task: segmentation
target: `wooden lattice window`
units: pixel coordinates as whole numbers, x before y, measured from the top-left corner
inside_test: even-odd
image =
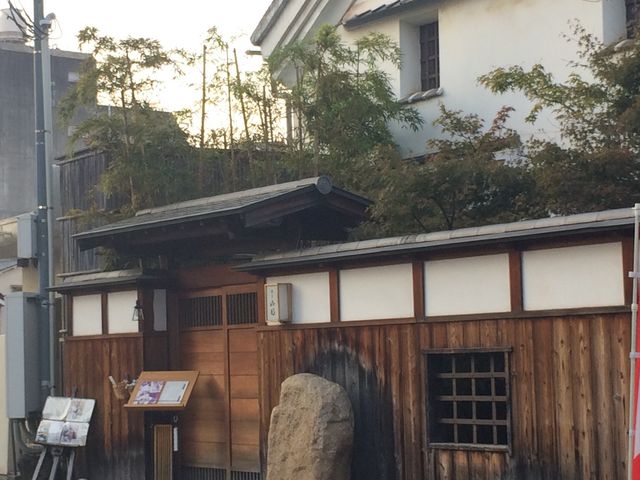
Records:
[[[439,42],[438,21],[420,26],[420,44],[421,84],[422,92],[440,87]]]
[[[257,296],[255,292],[245,293],[231,294],[227,296],[227,316],[229,325],[253,324],[258,322]]]
[[[627,38],[633,38],[636,34],[638,30],[638,22],[640,19],[640,0],[625,0],[626,12],[626,16]]]
[[[222,296],[207,296],[205,297],[181,298],[179,304],[179,323],[181,329],[190,328],[220,326],[222,325]]]
[[[510,449],[511,425],[510,416],[509,351],[503,350],[470,349],[466,350],[426,351],[427,383],[426,387],[428,403],[427,410],[429,442],[432,447],[478,448],[503,449]]]

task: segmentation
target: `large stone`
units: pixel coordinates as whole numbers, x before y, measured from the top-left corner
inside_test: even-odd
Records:
[[[339,385],[312,374],[299,374],[290,377],[284,381],[281,387],[280,404],[272,411],[268,442],[267,480],[350,480],[350,473],[354,423],[352,409],[346,391]]]

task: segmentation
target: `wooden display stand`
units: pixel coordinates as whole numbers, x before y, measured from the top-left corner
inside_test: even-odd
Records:
[[[161,417],[161,412],[176,412],[184,409],[187,405],[199,375],[199,371],[147,371],[141,373],[125,407],[131,410],[141,410],[147,412],[154,412]],[[175,414],[170,425],[163,422],[153,425],[153,479],[158,480],[172,480],[174,476],[174,469],[173,462],[174,452],[178,451],[177,436],[177,417]]]
[[[131,394],[125,408],[148,411],[171,411],[182,410],[186,407],[196,382],[199,375],[199,371],[146,371],[141,373]]]

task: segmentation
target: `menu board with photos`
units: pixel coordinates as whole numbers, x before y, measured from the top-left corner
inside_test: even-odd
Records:
[[[185,408],[198,377],[199,372],[195,371],[152,371],[141,373],[131,394],[129,400],[125,407],[153,410],[173,410]]]
[[[85,446],[91,418],[95,404],[95,399],[89,399],[62,397],[48,397],[42,413],[43,418],[36,433],[36,442],[47,445],[55,445],[73,447]]]

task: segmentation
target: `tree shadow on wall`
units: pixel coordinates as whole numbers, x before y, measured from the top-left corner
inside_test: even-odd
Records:
[[[346,390],[352,405],[355,423],[354,436],[354,447],[352,463],[352,480],[392,480],[396,479],[395,470],[394,439],[392,398],[390,388],[382,388],[375,372],[363,367],[355,354],[342,346],[318,352],[307,371],[339,384]]]

